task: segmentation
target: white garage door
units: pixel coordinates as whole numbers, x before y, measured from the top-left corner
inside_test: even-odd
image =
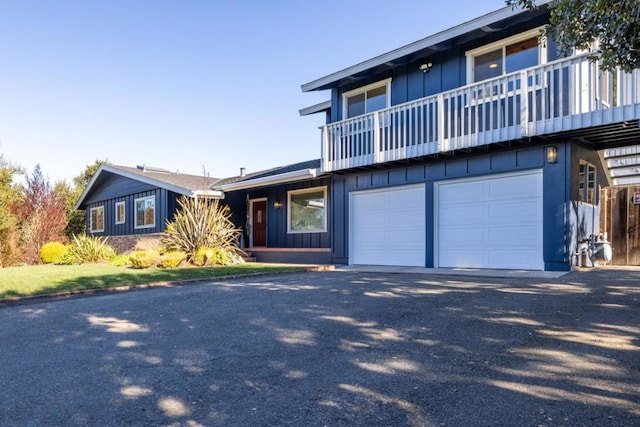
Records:
[[[438,183],[436,188],[437,206],[437,265],[441,267],[456,267],[510,269],[544,270],[543,249],[542,170],[518,174],[501,175],[472,180],[458,180]]]
[[[412,266],[425,266],[425,185],[398,187],[362,192],[351,192],[350,197],[350,264],[381,265]]]

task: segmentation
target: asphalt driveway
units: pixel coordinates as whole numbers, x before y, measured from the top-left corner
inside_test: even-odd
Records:
[[[500,278],[340,272],[286,274],[184,286],[0,307],[0,425],[243,425],[272,425],[581,426],[640,426],[640,271],[597,270],[571,273],[559,279]]]

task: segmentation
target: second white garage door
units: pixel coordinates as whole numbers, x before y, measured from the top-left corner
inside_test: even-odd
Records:
[[[445,267],[543,270],[543,225],[542,170],[518,174],[500,175],[478,179],[449,181],[438,183],[436,187],[437,205],[437,266]]]
[[[350,264],[410,266],[425,266],[425,226],[426,222],[425,207],[425,185],[396,187],[362,192],[352,192],[350,196]]]

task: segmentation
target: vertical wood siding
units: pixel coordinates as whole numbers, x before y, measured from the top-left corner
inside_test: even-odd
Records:
[[[622,187],[611,187],[603,189],[601,193],[603,209],[601,216],[601,230],[607,231],[612,245],[613,253],[612,265],[640,265],[640,204],[633,204],[633,194],[640,191],[640,185],[631,185]]]
[[[86,212],[85,216],[86,220],[87,233],[99,236],[109,236],[124,235],[157,233],[165,230],[167,219],[172,219],[175,210],[177,194],[164,189],[156,188],[124,196],[115,197],[107,200],[95,201],[86,205]],[[135,200],[151,196],[155,196],[155,223],[154,227],[144,228],[135,228]],[[90,209],[99,206],[104,206],[104,232],[91,233],[90,226]],[[115,209],[115,205],[119,202],[125,202],[125,222],[122,224],[116,224]]]
[[[377,73],[351,84],[332,90],[332,106],[330,119],[327,123],[341,121],[343,117],[342,93],[391,77],[391,105],[397,105],[467,85],[467,61],[465,53],[470,50],[489,44],[544,25],[547,21],[546,16],[540,16],[522,23],[510,26],[506,29],[479,36],[470,40],[463,44],[452,46],[448,50],[416,59],[408,64],[399,66],[387,71]],[[552,61],[560,57],[555,43],[551,40],[547,42],[547,60]],[[425,62],[432,62],[433,66],[428,73],[419,70],[419,65]]]
[[[569,181],[566,176],[569,171],[571,144],[558,144],[558,164],[546,164],[544,147],[536,147],[513,151],[498,152],[481,156],[438,161],[403,167],[333,176],[332,187],[333,261],[337,263],[348,263],[349,243],[349,193],[353,191],[425,183],[427,208],[426,213],[426,267],[433,267],[434,253],[434,214],[434,182],[442,180],[520,171],[539,168],[543,168],[543,214],[544,228],[543,232],[545,268],[549,270],[563,270],[568,268],[569,257],[566,248],[566,240],[569,232],[566,212],[569,193]]]
[[[267,198],[267,247],[276,248],[331,248],[332,212],[332,190],[330,186],[330,178],[324,178],[283,185],[279,185],[249,190],[243,190],[226,193],[223,203],[231,207],[233,221],[236,227],[244,229],[247,215],[246,200],[248,194],[250,199]],[[327,232],[300,233],[287,233],[288,191],[322,186],[327,186],[327,196],[325,212],[327,216]],[[273,206],[275,201],[282,203],[282,207],[276,210]]]

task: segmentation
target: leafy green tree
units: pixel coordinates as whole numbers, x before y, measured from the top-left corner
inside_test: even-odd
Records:
[[[561,52],[568,55],[573,49],[587,50],[597,47],[597,52],[593,59],[601,59],[603,69],[612,69],[619,67],[627,72],[640,67],[640,1],[636,0],[558,0],[549,4],[550,16],[550,24],[544,31],[546,36],[556,41]],[[506,4],[515,7],[525,8],[530,10],[538,7],[535,0],[506,0]]]
[[[14,176],[22,173],[22,169],[6,160],[2,154],[0,154],[0,267],[15,265],[20,263],[19,239],[18,226],[19,219],[16,212],[23,196],[22,187],[14,182]]]

